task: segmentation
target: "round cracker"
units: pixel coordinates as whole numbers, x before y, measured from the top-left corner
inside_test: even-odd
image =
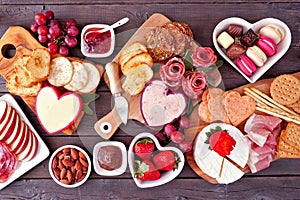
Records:
[[[52,59],[50,66],[50,73],[48,77],[49,84],[59,87],[63,86],[67,84],[71,81],[73,75],[74,69],[73,71],[73,66],[69,60],[67,58],[63,57],[59,57]]]
[[[270,91],[272,98],[277,102],[283,105],[288,105],[292,104],[296,102],[300,99],[300,80],[296,77],[292,75],[288,74],[284,74],[279,76],[275,78],[271,84]]]
[[[68,84],[63,87],[66,89],[72,91],[77,91],[81,89],[87,84],[88,80],[88,73],[84,66],[84,65],[79,62],[74,61],[72,62],[71,62],[73,66],[74,72],[71,80]]]
[[[89,93],[95,90],[97,87],[100,81],[101,76],[100,75],[99,71],[96,66],[90,63],[84,62],[83,64],[86,69],[88,73],[88,79],[89,79],[87,83],[84,87],[79,90],[78,91],[82,93]]]

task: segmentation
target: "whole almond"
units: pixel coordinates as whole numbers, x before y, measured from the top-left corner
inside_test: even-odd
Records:
[[[74,166],[75,170],[79,170],[83,167],[82,166],[79,160],[76,160],[75,167]]]
[[[61,159],[60,161],[59,159],[58,163],[58,167],[61,171],[64,167],[64,166]]]
[[[75,166],[72,166],[70,169],[73,174],[77,173],[76,172]]]
[[[62,171],[57,168],[52,169],[53,171],[53,173],[58,180],[60,179],[60,172]]]
[[[60,179],[64,179],[66,175],[67,171],[66,168],[63,168],[60,173]]]
[[[73,181],[73,176],[71,171],[69,170],[67,170],[67,175],[66,176],[70,183],[71,182]]]
[[[86,159],[85,155],[81,152],[79,150],[78,156],[79,154],[79,157],[85,160],[86,160]]]
[[[71,149],[71,157],[75,160],[79,159],[78,158],[78,154],[77,150],[73,149]]]
[[[56,168],[58,163],[56,156],[55,158],[54,156],[52,164],[52,169]]]
[[[62,159],[67,160],[71,160],[71,156],[67,155],[64,155],[66,156]]]
[[[80,182],[85,178],[86,174],[83,174],[78,180],[77,178],[77,182]]]
[[[69,185],[70,183],[71,182],[67,179],[61,179],[60,182],[64,184]]]
[[[62,150],[64,154],[66,154],[70,152],[70,148],[65,148]]]
[[[63,153],[61,154],[60,154],[59,158],[58,156],[59,160],[61,160],[65,158],[65,154]]]
[[[85,159],[84,161],[84,159],[80,157],[79,160],[82,165],[82,166],[87,167],[88,167],[88,163],[87,163]]]
[[[85,173],[87,173],[87,167],[82,167],[82,171]]]
[[[71,167],[74,166],[74,162],[73,162],[70,160],[62,160],[63,165],[67,167]]]
[[[63,153],[62,152],[58,152],[56,156],[58,159]]]
[[[82,177],[83,173],[82,170],[79,170],[76,172],[75,179],[78,180]]]

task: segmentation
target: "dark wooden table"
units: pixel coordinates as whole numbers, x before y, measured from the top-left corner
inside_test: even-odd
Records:
[[[2,0],[0,8],[0,36],[4,33],[10,25],[20,25],[28,29],[34,18],[35,13],[42,12],[49,9],[54,11],[57,19],[64,20],[72,17],[76,19],[80,28],[87,24],[94,23],[103,23],[110,24],[127,15],[130,19],[129,23],[115,30],[118,34],[125,31],[138,28],[148,17],[157,12],[165,15],[173,21],[182,21],[188,23],[194,32],[195,40],[203,46],[213,47],[212,40],[212,33],[215,26],[219,21],[225,18],[235,16],[241,17],[253,23],[263,18],[270,17],[278,18],[288,24],[292,32],[292,43],[286,55],[269,70],[262,78],[274,77],[284,73],[293,73],[299,71],[300,56],[299,52],[300,46],[300,0],[289,0],[261,1],[253,0],[247,1],[237,0],[223,1],[215,0],[211,1],[205,0],[180,0],[176,1],[168,0],[116,0],[110,1],[98,0],[55,0],[50,2],[43,0],[37,1],[25,0],[21,1],[11,0]],[[59,186],[51,179],[48,170],[48,158],[40,164],[8,186],[0,191],[0,199],[283,199],[300,199],[300,159],[281,159],[272,163],[269,168],[256,174],[248,174],[238,181],[229,185],[215,185],[207,182],[196,175],[187,163],[181,174],[174,180],[169,183],[159,187],[148,189],[140,189],[135,185],[128,168],[123,175],[116,177],[102,177],[93,172],[87,182],[79,188],[73,189],[66,189]],[[102,80],[96,92],[101,96],[95,103],[96,115],[85,115],[79,127],[78,132],[71,136],[63,134],[47,135],[40,126],[35,115],[18,96],[16,98],[30,120],[52,152],[57,148],[66,144],[74,144],[84,147],[91,152],[94,145],[102,139],[94,132],[93,125],[97,119],[102,117],[111,110],[111,95],[103,80]],[[240,74],[226,63],[220,69],[226,90],[248,83]],[[110,139],[124,142],[128,148],[133,135],[147,129],[140,124],[130,121],[126,127],[122,125],[118,132]],[[0,89],[1,95],[7,93],[4,80],[1,76],[0,81]],[[71,51],[71,56],[83,57],[78,48]],[[100,59],[96,61],[103,64],[108,60]]]

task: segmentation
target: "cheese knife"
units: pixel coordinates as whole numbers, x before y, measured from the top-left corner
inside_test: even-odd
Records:
[[[128,114],[128,103],[125,97],[122,96],[122,91],[123,93],[119,76],[119,66],[118,64],[114,62],[109,62],[111,63],[107,63],[105,67],[106,72],[109,79],[110,86],[110,90],[114,98],[115,108],[121,120],[125,125],[127,124]]]

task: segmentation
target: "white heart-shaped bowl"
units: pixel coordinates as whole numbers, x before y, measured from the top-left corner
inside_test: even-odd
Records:
[[[134,180],[134,181],[139,188],[147,188],[159,186],[169,182],[178,176],[182,170],[184,166],[185,160],[183,153],[178,148],[174,147],[166,146],[168,147],[162,147],[159,143],[157,139],[153,134],[149,133],[140,133],[133,139],[129,147],[128,154],[128,162],[131,174]],[[151,138],[154,142],[157,149],[161,151],[165,150],[169,150],[175,152],[178,156],[180,158],[180,162],[178,164],[178,169],[174,170],[166,171],[162,172],[161,175],[160,179],[152,181],[141,181],[136,178],[134,178],[134,168],[135,154],[133,151],[133,147],[136,142],[142,138],[147,138],[147,137]]]
[[[291,43],[291,32],[289,28],[285,23],[280,20],[273,18],[266,18],[256,22],[256,23],[252,24],[241,18],[235,17],[230,17],[232,18],[227,18],[218,23],[213,32],[213,43],[216,49],[221,56],[228,62],[241,74],[251,83],[253,83],[256,81],[269,69],[284,55],[289,48]],[[237,24],[243,26],[243,31],[245,32],[249,30],[250,28],[256,33],[258,33],[259,29],[264,26],[270,24],[275,24],[283,28],[284,32],[285,32],[285,36],[282,41],[278,44],[278,53],[270,57],[268,57],[266,63],[261,67],[257,67],[257,71],[252,75],[254,76],[249,77],[242,72],[235,64],[235,63],[226,56],[225,51],[225,50],[221,48],[219,44],[217,43],[217,39],[218,35],[224,31],[230,24]]]

